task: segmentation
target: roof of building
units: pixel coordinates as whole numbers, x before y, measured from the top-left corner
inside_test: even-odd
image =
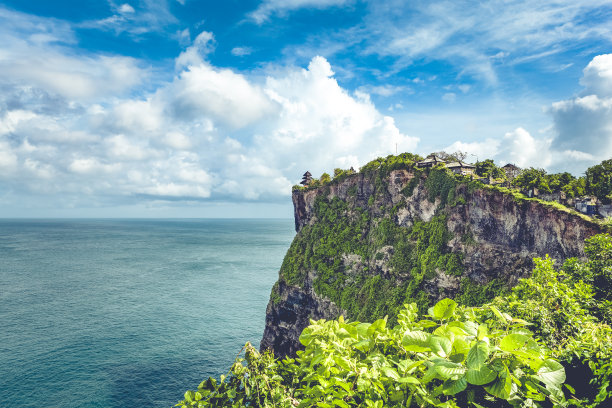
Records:
[[[417,161],[417,165],[424,165],[438,163],[445,163],[445,161],[439,157],[435,155],[431,155],[422,161],[418,162]]]
[[[520,168],[513,164],[509,163],[505,165],[501,168],[507,169],[505,168],[515,170],[521,169]]]
[[[474,165],[460,161],[456,162],[453,162],[446,164],[446,167],[449,168],[477,168]]]
[[[304,177],[310,177],[312,176],[310,172],[308,171],[306,171],[303,176]]]

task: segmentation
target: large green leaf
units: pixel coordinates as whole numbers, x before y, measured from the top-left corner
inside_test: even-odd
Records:
[[[465,321],[467,322],[462,322],[463,324],[463,328],[466,332],[468,335],[475,336],[477,335],[478,328],[478,324],[472,321]]]
[[[503,338],[500,344],[500,348],[504,351],[511,353],[516,356],[525,363],[529,364],[531,368],[535,369],[541,365],[542,361],[540,358],[541,354],[541,350],[539,346],[531,337],[517,333],[511,333]]]
[[[512,390],[512,380],[510,374],[506,368],[500,374],[496,380],[492,384],[485,387],[485,390],[491,394],[501,399],[507,399],[510,397]]]
[[[386,318],[384,319],[379,319],[372,323],[368,329],[367,330],[367,335],[369,336],[373,336],[374,334],[375,333],[383,331],[386,326]]]
[[[444,382],[443,387],[443,393],[446,395],[454,395],[461,392],[467,388],[466,377],[462,377],[456,380],[448,380]]]
[[[334,356],[334,360],[336,364],[345,370],[349,371],[352,369],[351,362],[349,359],[343,356]]]
[[[354,344],[353,343],[353,347],[363,352],[367,352],[369,349],[371,345],[371,344],[370,340],[362,340],[358,342]]]
[[[400,377],[397,371],[394,369],[390,367],[382,367],[381,370],[385,376],[394,380],[397,381],[401,378]]]
[[[369,323],[360,323],[356,325],[356,328],[359,335],[363,337],[367,337],[368,333],[368,330],[371,324]]]
[[[430,334],[422,331],[406,331],[402,339],[402,344],[406,351],[420,352],[431,351],[431,346],[428,341],[431,336]]]
[[[522,334],[516,333],[511,333],[504,337],[500,343],[500,348],[505,351],[513,353],[512,352],[523,349],[526,350],[534,350],[539,352],[539,347],[533,339],[528,336]]]
[[[465,360],[468,353],[470,349],[469,343],[461,338],[455,338],[452,345],[452,354],[451,359],[456,362],[462,362]]]
[[[488,359],[489,355],[489,347],[487,343],[483,341],[478,341],[469,351],[467,356],[466,363],[467,367],[471,369],[479,369],[485,364]]]
[[[465,367],[460,364],[447,360],[439,358],[434,358],[431,360],[434,364],[434,368],[437,373],[441,376],[446,379],[460,375],[464,374],[466,370]]]
[[[452,342],[448,338],[439,336],[430,336],[428,342],[433,352],[442,357],[446,357],[450,355],[452,348]]]
[[[446,298],[441,300],[435,305],[430,309],[429,313],[435,318],[439,320],[451,318],[450,317],[454,314],[457,304],[454,300]]]
[[[488,336],[488,326],[485,324],[480,324],[477,329],[477,339],[480,340],[481,340]]]
[[[419,380],[417,378],[410,376],[405,376],[407,377],[403,377],[399,378],[398,382],[403,383],[419,385],[421,384]]]
[[[550,359],[546,359],[540,367],[537,372],[537,378],[541,380],[548,387],[559,388],[561,384],[565,381],[566,377],[565,371],[563,366],[558,362]]]
[[[469,369],[466,373],[466,379],[468,383],[475,385],[484,385],[489,383],[493,381],[497,376],[497,371],[493,370],[487,366],[482,366],[477,369]]]
[[[310,344],[312,337],[312,328],[308,327],[306,327],[302,332],[300,336],[299,335],[299,340],[302,345],[307,346]]]

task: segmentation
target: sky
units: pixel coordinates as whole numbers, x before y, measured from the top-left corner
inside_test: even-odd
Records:
[[[128,0],[0,0],[0,218],[97,217],[292,217],[291,188],[307,169],[316,177],[335,168],[359,167],[376,157],[403,152],[426,154],[439,150],[468,152],[467,162],[492,158],[499,166],[507,163],[581,175],[588,167],[612,157],[612,3],[608,0],[494,0],[490,1],[316,0]]]

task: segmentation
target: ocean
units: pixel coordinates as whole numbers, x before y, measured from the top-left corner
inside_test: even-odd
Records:
[[[266,305],[284,255],[294,235],[293,220],[244,219],[126,220],[0,220],[0,407],[170,407],[180,400],[187,389],[194,389],[205,378],[226,373],[245,342],[250,341],[258,347],[264,329]]]

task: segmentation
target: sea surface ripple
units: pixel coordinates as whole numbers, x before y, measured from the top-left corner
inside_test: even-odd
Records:
[[[224,219],[184,220],[0,220],[0,407],[170,407],[176,403],[187,389],[193,389],[205,378],[225,373],[247,339],[258,346],[263,332],[266,305],[284,255],[294,234],[292,220]]]

